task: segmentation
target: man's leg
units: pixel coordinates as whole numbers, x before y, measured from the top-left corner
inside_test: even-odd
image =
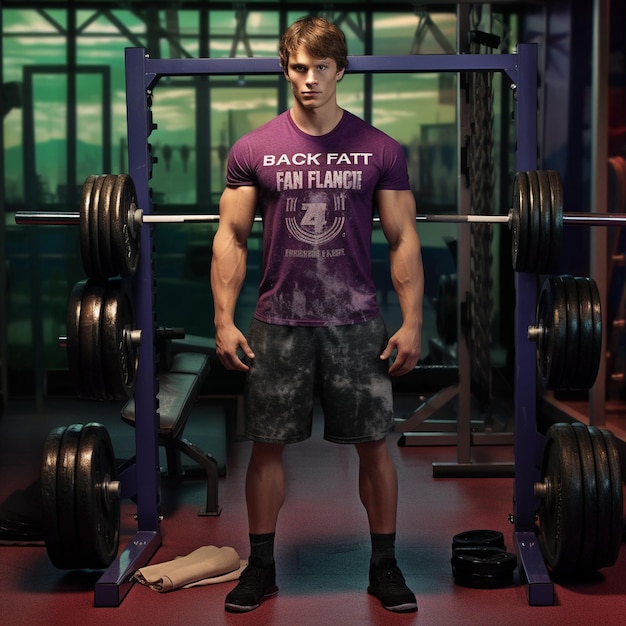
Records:
[[[226,597],[225,607],[228,612],[246,612],[257,608],[263,600],[276,594],[279,590],[275,583],[275,568],[273,551],[275,531],[278,515],[284,501],[285,493],[285,480],[283,462],[284,445],[254,442],[246,476],[246,498],[248,513],[250,540],[250,550],[249,565],[241,575],[239,583]]]
[[[384,608],[396,612],[412,612],[418,610],[414,594],[408,587],[395,559],[395,546],[398,492],[398,482],[396,469],[389,452],[387,441],[385,439],[372,442],[355,444],[360,459],[359,472],[359,491],[361,500],[367,512],[372,542],[372,556],[370,564],[370,584],[368,588],[369,593],[379,598]]]
[[[278,515],[284,501],[285,493],[285,478],[283,462],[284,445],[254,442],[246,476],[246,499],[248,512],[249,530],[250,534],[266,534],[275,532]]]
[[[361,500],[367,512],[371,532],[379,534],[396,533],[396,524],[398,489],[398,482],[396,469],[390,455],[386,438],[377,441],[362,443],[355,446],[360,459],[359,474],[359,491]]]

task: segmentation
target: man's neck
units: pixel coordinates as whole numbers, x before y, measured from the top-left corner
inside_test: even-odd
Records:
[[[325,109],[307,109],[295,104],[290,111],[292,119],[298,128],[309,135],[316,136],[324,135],[332,131],[340,121],[343,115],[343,110],[338,105],[334,104]]]

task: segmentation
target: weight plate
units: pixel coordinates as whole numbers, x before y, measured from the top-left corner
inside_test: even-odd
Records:
[[[56,567],[61,567],[63,562],[63,547],[61,543],[59,528],[59,521],[57,513],[57,472],[60,446],[65,427],[57,427],[49,433],[44,443],[42,457],[40,474],[41,496],[41,514],[43,538],[50,559]]]
[[[75,390],[76,394],[82,398],[85,394],[83,379],[83,368],[81,362],[80,341],[79,337],[80,331],[80,318],[85,281],[80,281],[74,285],[69,298],[66,322],[66,331],[67,337],[66,350],[69,374]]]
[[[85,286],[81,308],[79,336],[81,359],[83,367],[85,397],[96,399],[107,399],[107,395],[102,362],[102,350],[101,323],[105,286],[90,279]]]
[[[580,344],[580,308],[579,304],[578,291],[575,277],[568,275],[563,275],[556,278],[561,280],[563,288],[565,300],[566,318],[566,326],[567,330],[566,341],[563,347],[564,357],[563,373],[560,381],[558,387],[562,389],[571,389],[576,388],[576,376],[579,362]]]
[[[593,568],[594,559],[597,558],[598,552],[597,538],[598,532],[598,519],[599,509],[595,455],[590,432],[585,424],[575,422],[572,427],[576,437],[581,467],[582,491],[582,514],[580,519],[581,529],[581,542],[580,553],[576,569],[580,571],[586,571]]]
[[[526,271],[526,267],[528,260],[529,243],[528,238],[530,224],[528,217],[528,184],[525,172],[518,172],[514,178],[511,222],[512,238],[512,260],[514,270],[520,272]]]
[[[577,288],[579,304],[579,331],[580,335],[578,359],[576,363],[574,379],[572,381],[572,387],[576,389],[586,389],[590,387],[589,380],[594,372],[590,372],[590,368],[593,369],[594,340],[593,311],[591,287],[588,281],[584,279],[577,278],[575,282]],[[595,380],[595,374],[592,379]]]
[[[75,512],[75,488],[77,453],[80,436],[82,429],[82,424],[73,424],[66,428],[62,437],[59,450],[57,473],[56,498],[60,545],[62,552],[62,559],[54,565],[61,569],[69,569],[80,568],[82,556],[78,538],[78,530]]]
[[[493,530],[478,529],[463,532],[458,534],[453,537],[452,546],[453,550],[457,548],[473,546],[481,546],[505,549],[504,536],[502,532]]]
[[[602,319],[601,300],[598,288],[596,282],[590,278],[580,278],[579,280],[587,281],[589,285],[591,296],[591,304],[593,324],[593,331],[592,354],[588,371],[588,378],[586,382],[586,388],[592,387],[596,380],[602,356]]]
[[[539,184],[537,176],[535,171],[527,171],[526,175],[528,183],[528,192],[527,190],[528,202],[527,208],[528,214],[528,221],[530,229],[528,234],[529,250],[526,271],[540,273],[541,259],[540,239],[541,237],[541,204]]]
[[[468,546],[453,550],[451,562],[453,574],[456,583],[467,587],[484,588],[494,588],[501,587],[511,584],[514,570],[517,564],[517,556],[500,548],[484,546]]]
[[[542,481],[546,487],[546,493],[542,499],[538,513],[539,530],[538,535],[539,544],[545,561],[554,572],[576,572],[581,543],[581,530],[580,521],[583,495],[582,486],[581,467],[576,437],[570,424],[558,423],[551,425],[546,434],[546,442],[543,455],[541,473]]]
[[[89,213],[88,221],[89,223],[89,240],[92,272],[87,274],[87,277],[97,279],[106,278],[103,271],[100,261],[99,230],[99,210],[100,198],[103,184],[106,177],[105,175],[99,175],[94,182],[90,196]]]
[[[75,512],[79,543],[82,559],[82,568],[101,569],[108,567],[117,555],[119,544],[120,522],[120,505],[118,497],[110,493],[108,489],[112,481],[116,480],[115,456],[109,434],[105,427],[97,423],[87,423],[82,430],[78,447],[76,466]]]
[[[89,175],[86,179],[82,189],[80,208],[80,215],[79,224],[81,257],[84,271],[87,276],[92,276],[94,272],[92,261],[89,222],[91,196],[94,183],[97,177],[93,175]]]
[[[536,324],[541,330],[537,343],[536,353],[537,357],[537,367],[541,384],[544,389],[557,389],[562,379],[564,364],[564,349],[567,338],[567,317],[564,288],[561,280],[557,277],[549,277],[544,283],[538,298]]]
[[[623,477],[619,451],[613,433],[606,429],[599,429],[606,447],[611,489],[611,499],[605,510],[605,516],[599,523],[609,523],[610,529],[607,547],[607,554],[602,566],[606,567],[614,565],[618,557],[622,542],[624,526],[623,509]]]
[[[538,255],[539,262],[536,271],[539,273],[552,273],[557,269],[551,265],[551,236],[552,238],[551,226],[552,212],[550,183],[548,175],[545,171],[539,170],[535,172],[539,191],[539,220],[540,224],[539,231],[538,246],[539,250]]]
[[[102,359],[108,396],[113,399],[124,400],[130,397],[133,393],[138,362],[138,353],[130,338],[130,333],[134,328],[134,313],[131,299],[121,280],[117,279],[110,281],[106,290],[101,325],[102,347]]]
[[[598,499],[598,508],[600,519],[597,526],[596,545],[596,551],[593,558],[587,565],[587,571],[594,571],[604,567],[609,548],[611,533],[612,491],[609,461],[604,439],[598,428],[589,425],[589,433],[593,447],[595,466],[595,476]]]
[[[106,175],[103,182],[99,198],[98,213],[98,254],[99,262],[102,272],[102,276],[106,278],[111,278],[117,275],[113,261],[111,247],[110,214],[110,202],[113,189],[116,180],[116,176],[110,175]]]
[[[547,173],[550,184],[551,208],[551,226],[550,249],[550,258],[548,266],[555,272],[560,260],[563,234],[563,198],[561,177],[558,171],[554,170],[548,170]]]
[[[140,226],[134,222],[133,215],[137,204],[135,187],[131,177],[125,174],[117,175],[109,206],[110,218],[111,250],[113,263],[119,275],[125,277],[133,276],[137,268],[139,258],[140,240]]]

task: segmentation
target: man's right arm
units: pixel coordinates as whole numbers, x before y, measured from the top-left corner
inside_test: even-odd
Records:
[[[248,358],[255,358],[244,336],[234,323],[235,307],[246,275],[247,242],[254,220],[258,196],[257,189],[251,186],[235,188],[226,187],[220,200],[220,219],[218,228],[213,241],[211,271],[211,285],[215,311],[216,351],[218,357],[225,368],[243,371],[248,369],[236,353],[240,348]]]

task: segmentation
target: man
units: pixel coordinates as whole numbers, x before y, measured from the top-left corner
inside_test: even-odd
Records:
[[[225,368],[247,372],[246,435],[254,441],[245,484],[251,549],[248,566],[226,599],[225,609],[234,612],[250,611],[277,592],[274,557],[275,526],[285,495],[284,446],[310,437],[313,396],[318,393],[325,417],[324,438],[332,442],[355,445],[359,459],[359,494],[368,516],[372,546],[368,590],[389,610],[399,612],[417,611],[415,596],[407,586],[395,558],[397,475],[385,438],[393,429],[391,378],[413,370],[421,354],[423,279],[420,244],[415,225],[415,203],[409,184],[404,153],[396,141],[337,106],[336,88],[348,64],[345,35],[333,24],[321,18],[301,18],[281,38],[279,53],[286,80],[292,85],[293,107],[235,143],[229,156],[226,188],[220,202],[220,224],[214,239],[211,278],[215,309],[216,352]],[[403,318],[402,326],[389,339],[379,312],[371,272],[371,239],[374,205],[389,244],[392,281],[398,296]],[[258,206],[263,219],[263,266],[256,311],[247,339],[234,324],[234,310],[245,275],[247,241]]]

